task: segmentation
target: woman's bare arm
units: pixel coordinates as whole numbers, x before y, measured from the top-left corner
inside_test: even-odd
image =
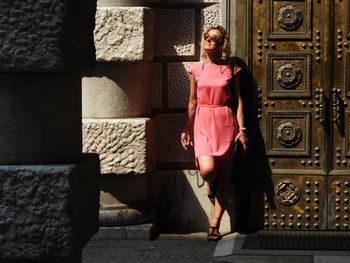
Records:
[[[197,88],[196,83],[192,74],[190,73],[189,72],[190,92],[188,106],[186,112],[185,122],[182,133],[181,134],[181,142],[185,150],[186,149],[188,145],[193,145],[193,142],[190,133],[193,129],[195,114],[196,109],[197,105],[197,94],[196,90]]]
[[[239,83],[239,75],[240,74],[236,75],[234,80],[235,82],[235,93],[237,100],[237,108],[236,117],[239,127],[239,132],[235,139],[235,140],[239,139],[242,143],[245,149],[247,146],[247,139],[245,131],[244,116],[243,102],[241,97]]]

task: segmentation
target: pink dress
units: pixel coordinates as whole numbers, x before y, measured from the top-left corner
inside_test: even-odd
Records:
[[[203,63],[197,63],[191,66],[190,71],[197,85],[197,106],[194,123],[194,145],[195,157],[204,156],[223,156],[231,150],[234,139],[238,132],[238,125],[234,114],[231,107],[231,98],[230,85],[233,80],[233,76],[239,72],[240,67],[227,65],[205,64],[203,68]]]

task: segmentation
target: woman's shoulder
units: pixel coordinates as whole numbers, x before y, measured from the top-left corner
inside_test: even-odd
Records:
[[[202,63],[200,62],[195,62],[191,64],[190,65],[188,69],[188,72],[192,74],[195,74],[202,69]]]
[[[196,69],[194,70],[201,68],[202,68],[203,63],[201,62],[192,62],[194,63],[190,64],[190,69]]]

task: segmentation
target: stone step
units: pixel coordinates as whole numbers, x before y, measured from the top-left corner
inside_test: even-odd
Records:
[[[123,226],[105,227],[100,227],[98,232],[93,236],[92,240],[125,240],[127,239],[150,240],[155,238],[157,234],[156,224],[152,223],[146,223],[148,224],[130,225]]]

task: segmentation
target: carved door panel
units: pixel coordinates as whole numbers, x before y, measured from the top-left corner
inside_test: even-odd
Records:
[[[347,99],[346,87],[344,77],[348,71],[343,63],[349,58],[345,44],[348,27],[344,21],[333,21],[332,10],[342,13],[348,13],[349,1],[311,0],[283,1],[277,0],[251,0],[251,23],[252,27],[251,38],[251,69],[257,83],[260,102],[258,117],[265,142],[266,151],[273,173],[272,177],[274,188],[274,204],[265,201],[265,229],[284,229],[307,230],[332,229],[335,224],[333,219],[337,209],[344,209],[333,204],[337,199],[333,197],[346,181],[346,173],[350,174],[350,141],[335,128],[333,130],[332,117],[337,115],[339,119],[344,118],[344,126],[346,126],[347,110],[342,114],[340,109]],[[342,59],[334,63],[334,56],[338,56],[340,51],[333,52],[333,27],[337,22],[342,30]],[[337,89],[333,91],[333,71],[342,75],[336,83]],[[343,175],[336,180],[331,179],[334,174]],[[333,144],[340,148],[333,154]],[[341,189],[343,196],[347,193],[345,189]],[[336,35],[336,46],[339,41]],[[344,127],[345,134],[348,127]],[[346,212],[340,213],[344,217]],[[350,94],[350,86],[348,82],[349,93]]]
[[[332,115],[333,149],[331,157],[333,161],[331,167],[328,185],[329,192],[328,195],[328,223],[328,228],[344,230],[349,229],[350,221],[350,215],[349,211],[350,207],[350,197],[349,193],[350,189],[350,100],[350,51],[349,47],[350,43],[350,0],[334,1],[334,33],[331,37],[332,44],[334,48],[332,53],[333,57],[332,91],[330,97],[331,101]]]

